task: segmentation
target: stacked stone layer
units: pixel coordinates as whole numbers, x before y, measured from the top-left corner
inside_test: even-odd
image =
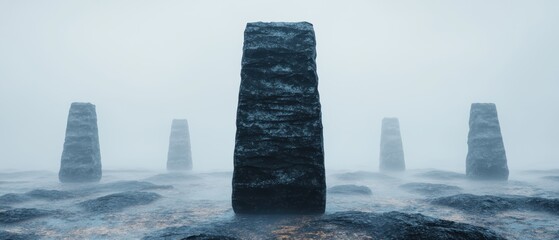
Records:
[[[381,137],[380,152],[379,167],[380,171],[405,171],[405,163],[403,147],[400,130],[399,124],[399,120],[396,118],[384,118],[382,121]]]
[[[188,121],[185,119],[174,119],[172,123],[169,144],[167,166],[167,170],[174,171],[192,170],[192,163],[191,148],[189,130]]]

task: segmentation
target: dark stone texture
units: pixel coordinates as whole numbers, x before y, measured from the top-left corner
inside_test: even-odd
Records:
[[[500,212],[514,210],[524,210],[544,212],[552,214],[559,215],[559,199],[551,199],[536,197],[512,196],[475,195],[469,194],[459,194],[451,196],[438,198],[432,200],[431,203],[438,205],[446,206],[454,208],[473,214],[494,214]]]
[[[50,212],[45,210],[41,210],[33,208],[15,208],[13,209],[6,210],[4,211],[0,211],[0,223],[2,224],[6,224],[17,223],[37,218],[45,216],[50,214]]]
[[[102,171],[98,132],[96,110],[94,105],[90,103],[78,103],[74,102],[71,105],[68,117],[67,124],[66,133],[59,174],[59,180],[62,182],[99,182],[102,176]]]
[[[405,171],[405,165],[404,154],[400,130],[398,118],[384,118],[382,121],[381,136],[380,146],[380,150],[379,171]]]
[[[167,166],[167,170],[172,171],[177,171],[192,170],[193,165],[192,160],[190,138],[188,122],[186,119],[174,119],[172,122],[169,144]]]
[[[39,237],[33,234],[22,233],[18,233],[0,230],[0,240],[27,240],[40,239]]]
[[[330,194],[351,195],[372,195],[372,193],[371,189],[365,186],[354,185],[348,184],[350,185],[339,185],[328,188],[328,193]]]
[[[468,152],[466,162],[466,174],[470,179],[487,180],[507,180],[509,173],[506,155],[495,104],[491,103],[472,103],[470,112],[468,142]]]
[[[0,204],[14,204],[24,202],[31,200],[32,199],[28,196],[24,194],[23,194],[8,193],[1,196],[0,197]]]
[[[89,211],[94,212],[106,213],[109,212],[120,211],[124,209],[132,206],[143,205],[149,204],[157,200],[161,197],[159,194],[148,192],[144,192],[131,191],[125,192],[112,194],[79,203],[79,205]]]
[[[409,183],[401,185],[400,184],[400,188],[402,188],[412,192],[430,196],[445,195],[457,194],[457,193],[461,192],[462,189],[460,187],[442,184],[424,183]]]
[[[316,68],[315,36],[312,24],[304,22],[292,23],[268,23],[259,22],[246,24],[243,52],[240,89],[237,116],[237,129],[234,156],[234,166],[232,204],[235,213],[323,213],[325,208],[326,190],[324,165],[323,134]]]
[[[238,240],[238,238],[231,237],[229,236],[217,235],[201,234],[197,234],[199,235],[194,235],[181,239],[182,240]]]
[[[250,217],[237,217],[232,221],[217,223],[204,227],[192,227],[188,226],[174,227],[159,230],[144,238],[145,240],[166,239],[183,239],[188,236],[208,236],[217,235],[223,239],[390,239],[427,239],[432,240],[445,239],[505,239],[489,229],[464,223],[438,219],[418,214],[411,214],[398,212],[372,213],[351,211],[322,215],[299,216],[291,215],[275,215],[279,217],[267,215],[250,215]]]

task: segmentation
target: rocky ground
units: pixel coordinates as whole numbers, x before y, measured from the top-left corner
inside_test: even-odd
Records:
[[[216,239],[466,239],[559,239],[559,190],[555,176],[559,178],[559,171],[542,171],[512,172],[509,182],[469,181],[460,173],[429,169],[390,175],[373,172],[357,172],[345,171],[329,172],[327,176],[328,191],[326,213],[322,215],[235,215],[231,208],[231,172],[199,173],[172,173],[145,171],[105,171],[101,183],[79,184],[59,184],[56,173],[46,172],[0,172],[0,239]]]

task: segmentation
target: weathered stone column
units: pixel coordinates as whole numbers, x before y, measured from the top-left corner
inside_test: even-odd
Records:
[[[381,137],[380,150],[379,167],[380,171],[405,171],[405,163],[404,154],[400,130],[398,118],[385,118],[382,120]]]
[[[88,103],[79,103],[75,102],[71,104],[68,117],[66,132],[59,174],[59,180],[62,182],[99,182],[102,176],[102,171],[97,122],[96,110],[95,105]]]
[[[241,76],[241,82],[236,123],[237,127],[235,147],[232,203],[235,213],[323,213],[325,208],[325,197],[326,193],[323,142],[323,134],[316,68],[315,36],[312,24],[305,22],[291,23],[277,22],[269,23],[257,22],[247,24],[244,35],[244,41]]]
[[[506,155],[495,104],[491,103],[472,103],[470,112],[468,142],[468,152],[466,162],[466,174],[469,178],[476,179],[501,180],[507,180],[509,173]]]
[[[192,163],[191,148],[189,132],[188,121],[185,119],[174,119],[172,122],[171,130],[168,153],[167,170],[173,171],[192,170]]]

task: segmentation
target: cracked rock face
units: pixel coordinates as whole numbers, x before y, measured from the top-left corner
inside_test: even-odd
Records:
[[[501,180],[507,180],[509,173],[506,155],[495,104],[491,103],[473,103],[471,107],[469,123],[468,146],[468,152],[466,162],[466,175],[470,178],[474,179]]]
[[[75,103],[71,104],[67,122],[66,132],[59,174],[59,180],[62,182],[96,182],[100,181],[102,174],[101,157],[100,152],[97,123],[97,119],[95,105],[88,103]]]
[[[190,139],[188,123],[187,119],[174,119],[172,123],[169,145],[167,165],[167,170],[171,171],[192,170],[192,160]]]
[[[381,137],[380,152],[380,163],[379,167],[380,171],[405,171],[405,165],[404,154],[401,136],[400,132],[399,121],[397,118],[384,118],[382,121]]]
[[[234,156],[234,166],[232,203],[235,213],[324,213],[326,188],[324,166],[323,135],[318,87],[318,77],[316,71],[316,43],[312,24],[306,22],[288,23],[278,22],[268,23],[259,22],[246,24],[243,52],[240,89],[237,116],[237,129]]]

